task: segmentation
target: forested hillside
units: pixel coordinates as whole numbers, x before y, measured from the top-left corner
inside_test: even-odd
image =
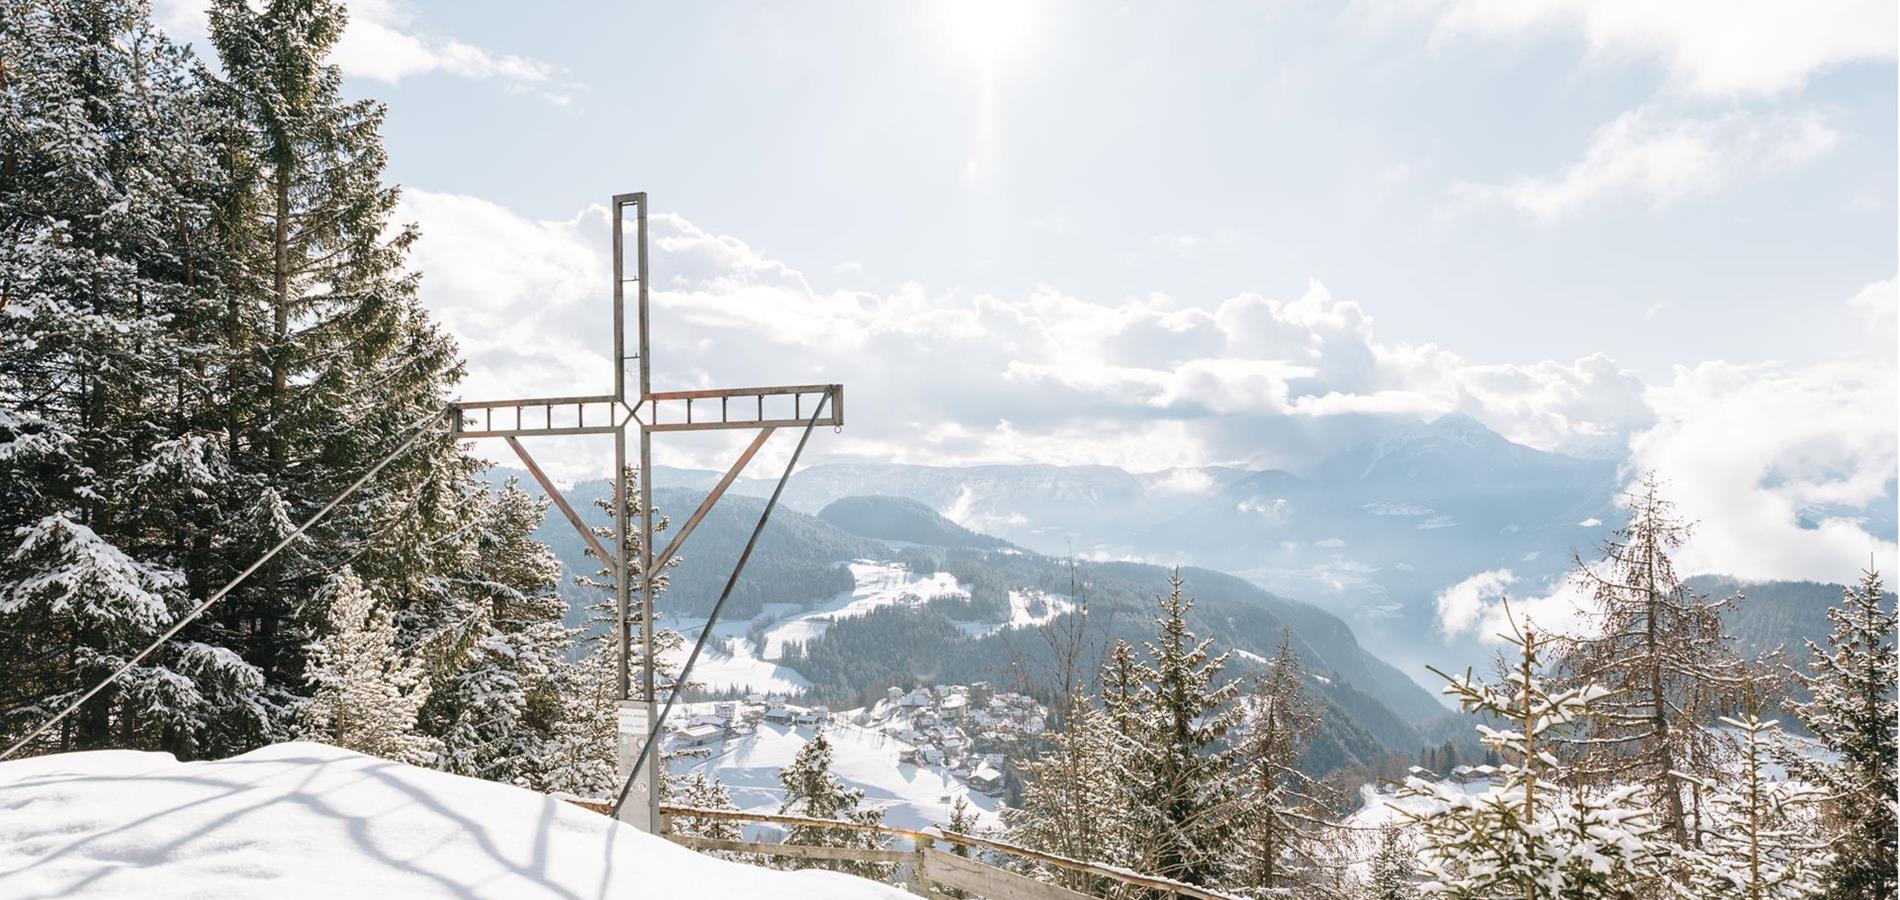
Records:
[[[0,743],[16,753],[122,748],[168,752],[184,760],[234,755],[273,742],[309,738],[485,778],[549,789],[604,791],[613,772],[611,671],[564,626],[558,564],[532,537],[547,506],[509,486],[489,491],[478,477],[484,464],[449,436],[447,403],[463,371],[454,344],[422,308],[407,260],[417,232],[394,217],[400,190],[384,181],[383,106],[346,96],[331,56],[348,18],[334,0],[212,1],[206,61],[165,37],[143,2],[0,3],[0,495]]]
[[[813,700],[843,706],[863,705],[891,686],[989,681],[1053,698],[1054,647],[1044,635],[1073,627],[1073,612],[1037,628],[972,628],[1009,619],[1010,592],[1030,592],[1089,603],[1080,668],[1091,672],[1114,640],[1138,640],[1148,626],[1148,609],[1170,572],[1162,567],[1120,562],[1074,564],[1016,548],[956,526],[920,504],[896,498],[858,497],[833,503],[826,518],[845,521],[862,534],[843,535],[825,520],[780,507],[723,614],[728,623],[754,619],[769,602],[809,607],[851,588],[851,577],[839,563],[858,558],[897,561],[916,574],[947,573],[968,596],[924,597],[922,605],[886,607],[830,623],[821,637],[787,649],[783,662],[812,682]],[[1314,696],[1333,710],[1308,760],[1318,771],[1372,762],[1391,753],[1413,754],[1453,716],[1415,682],[1359,647],[1346,623],[1315,607],[1269,594],[1236,577],[1193,568],[1182,573],[1197,604],[1192,621],[1224,649],[1235,651],[1234,671],[1252,672],[1278,644],[1282,629],[1291,629],[1293,646],[1315,676]],[[700,616],[711,606],[762,504],[756,498],[728,496],[687,541],[660,607],[666,615]],[[583,543],[565,522],[553,518],[538,531],[571,569],[588,565]],[[689,489],[656,490],[661,513],[684,515],[703,495]],[[581,483],[569,493],[584,498],[595,483]],[[573,602],[588,603],[590,590],[578,588]]]
[[[1734,598],[1734,602],[1725,613],[1724,619],[1728,632],[1735,637],[1738,648],[1745,654],[1757,655],[1781,648],[1795,668],[1806,671],[1808,663],[1807,641],[1821,642],[1829,631],[1828,610],[1837,603],[1845,586],[1841,584],[1793,581],[1746,581],[1724,576],[1700,575],[1685,580],[1688,587],[1718,600]],[[1889,610],[1896,600],[1890,591],[1884,600]]]
[[[236,0],[213,3],[215,72],[155,29],[138,2],[6,6],[6,104],[0,118],[0,401],[0,585],[0,663],[10,695],[0,709],[0,736],[16,735],[95,681],[275,543],[419,426],[439,422],[460,366],[453,344],[421,309],[403,258],[415,234],[391,218],[399,193],[382,182],[381,106],[345,97],[325,54],[342,27],[341,8],[323,3],[257,9]],[[483,514],[475,463],[438,429],[366,489],[43,741],[41,750],[135,745],[191,757],[234,753],[292,734],[310,685],[307,646],[327,628],[317,598],[347,570],[393,610],[405,648],[453,639],[482,601],[462,586],[488,578],[477,551]]]

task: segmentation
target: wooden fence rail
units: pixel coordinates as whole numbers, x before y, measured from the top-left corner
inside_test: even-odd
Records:
[[[941,830],[917,831],[886,826],[788,815],[662,805],[663,825],[670,832],[670,822],[680,817],[853,830],[912,840],[914,851],[821,847],[775,843],[718,840],[668,833],[667,838],[690,848],[812,859],[906,863],[913,865],[917,890],[928,897],[943,896],[928,886],[933,882],[991,900],[1094,900],[1094,896],[935,848],[937,842],[1013,856],[1049,868],[1078,873],[1094,878],[1192,900],[1239,900],[1232,895],[1154,875],[1043,852],[992,839]]]

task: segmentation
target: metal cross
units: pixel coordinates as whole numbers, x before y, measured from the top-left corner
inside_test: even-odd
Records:
[[[622,769],[650,759],[641,771],[622,771],[621,778],[644,788],[643,803],[627,808],[622,817],[653,834],[659,831],[660,769],[657,752],[631,759],[629,737],[652,736],[659,726],[655,676],[653,583],[644,575],[661,571],[778,427],[843,426],[843,385],[831,384],[665,391],[652,391],[649,318],[648,201],[645,192],[616,195],[612,201],[614,388],[611,394],[456,403],[455,428],[459,439],[503,437],[551,500],[599,558],[614,571]],[[653,546],[652,443],[656,432],[751,430],[758,432],[664,549],[656,553]],[[615,549],[606,549],[531,456],[521,438],[559,435],[613,435],[615,439],[614,495]],[[639,530],[642,662],[638,697],[631,692],[630,560],[626,559],[629,499],[626,473],[628,428],[638,429],[638,482],[648,501],[641,503]],[[636,284],[637,348],[631,356],[626,352],[626,285]],[[627,209],[633,208],[636,273],[629,278],[624,268]],[[628,403],[626,361],[637,360],[637,396]],[[778,407],[790,396],[792,415],[786,418],[777,407],[768,416],[767,397]],[[735,582],[746,557],[742,555],[731,577]]]

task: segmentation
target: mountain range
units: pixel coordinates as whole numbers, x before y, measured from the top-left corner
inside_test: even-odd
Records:
[[[1035,628],[1004,628],[1012,591],[1089,601],[1095,629],[1091,653],[1113,638],[1139,640],[1171,567],[1182,565],[1198,624],[1243,672],[1272,651],[1283,628],[1314,674],[1314,688],[1338,720],[1319,743],[1329,764],[1350,764],[1459,734],[1463,727],[1447,717],[1423,664],[1484,666],[1490,649],[1471,638],[1447,639],[1436,629],[1434,595],[1473,573],[1507,567],[1530,586],[1559,575],[1618,525],[1619,472],[1613,463],[1568,457],[1514,444],[1467,417],[1453,415],[1403,428],[1295,471],[1207,467],[1136,473],[1100,466],[1007,465],[952,467],[865,463],[820,464],[796,472],[725,612],[724,621],[762,626],[790,612],[815,610],[854,589],[847,560],[873,560],[955,580],[967,598],[922,598],[832,626],[795,649],[800,673],[823,698],[850,704],[861,692],[897,684],[1018,678],[1046,661],[1050,649]],[[672,615],[703,616],[713,603],[774,482],[743,477],[688,541],[661,609]],[[1744,585],[1710,575],[1691,585],[1719,597],[1742,588],[1748,599],[1729,614],[1744,651],[1825,636],[1825,608],[1838,598],[1839,586],[1783,582]],[[659,511],[678,516],[697,505],[719,473],[662,467],[654,473]],[[592,567],[567,523],[555,516],[540,532],[572,572]],[[590,501],[608,492],[605,479],[570,486],[568,496],[599,524],[605,523]],[[575,623],[599,593],[568,585]]]
[[[1589,553],[1617,522],[1618,467],[1614,462],[1569,457],[1512,443],[1468,416],[1453,414],[1392,429],[1385,437],[1348,448],[1299,470],[1202,467],[1134,473],[1106,466],[999,465],[952,467],[875,463],[830,463],[803,468],[791,477],[781,503],[811,514],[846,496],[882,495],[914,500],[961,526],[1048,555],[1203,567],[1233,573],[1274,593],[1301,598],[1345,619],[1369,648],[1425,682],[1424,663],[1463,665],[1489,654],[1475,639],[1439,639],[1433,597],[1452,584],[1479,572],[1508,567],[1522,584],[1539,585],[1568,569],[1572,552]],[[711,471],[659,468],[655,485],[704,491],[718,476]],[[773,488],[773,479],[740,478],[733,492],[763,497]]]

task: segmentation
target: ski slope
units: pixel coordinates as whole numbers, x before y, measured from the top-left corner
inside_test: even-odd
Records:
[[[913,895],[856,877],[816,870],[777,871],[705,857],[573,805],[522,789],[404,765],[319,744],[286,742],[222,761],[180,763],[168,754],[114,751],[62,754],[0,763],[0,897],[279,898],[475,897],[479,898],[738,897],[795,900],[896,900]]]

